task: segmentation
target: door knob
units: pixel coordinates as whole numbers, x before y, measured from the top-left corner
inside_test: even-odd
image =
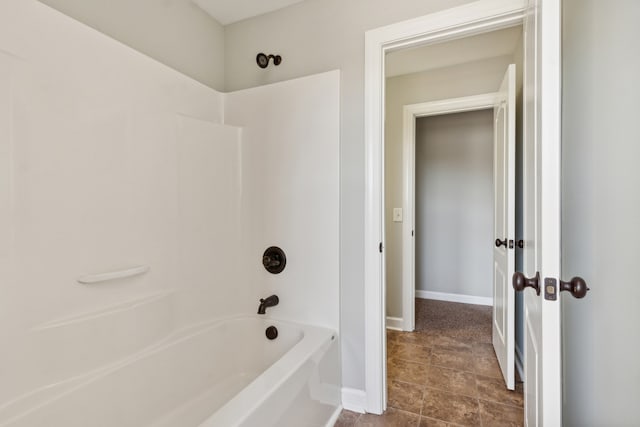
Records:
[[[505,245],[503,246],[507,247],[507,239],[505,238],[504,240],[496,239],[495,242],[495,246],[499,248],[501,245]]]
[[[568,291],[576,298],[581,298],[585,297],[587,293],[590,289],[587,286],[585,280],[579,277],[573,277],[570,282],[565,282],[560,279],[560,291]]]
[[[539,287],[540,275],[538,271],[534,278],[526,278],[523,273],[519,272],[515,272],[512,278],[512,282],[513,288],[517,291],[523,291],[526,287],[530,287],[536,290],[536,294],[540,296],[540,285]]]

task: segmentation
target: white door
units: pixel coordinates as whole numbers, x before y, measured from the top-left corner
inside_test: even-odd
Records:
[[[494,227],[495,245],[493,251],[493,298],[492,341],[507,388],[515,390],[515,297],[511,281],[515,268],[515,252],[514,248],[515,228],[515,87],[515,65],[511,64],[508,68],[498,92],[499,99],[494,111]]]
[[[532,288],[524,288],[524,364],[525,426],[560,426],[562,421],[560,314],[559,297],[555,300],[545,299],[545,279],[558,280],[560,269],[560,137],[561,132],[560,111],[560,41],[560,0],[530,0],[524,22],[524,120],[523,179],[523,274],[531,280],[539,273],[539,294]]]

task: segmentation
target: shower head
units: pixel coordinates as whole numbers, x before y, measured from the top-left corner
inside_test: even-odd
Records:
[[[259,67],[265,69],[269,64],[270,59],[273,59],[274,66],[278,66],[282,61],[282,59],[280,55],[267,55],[263,53],[259,53],[256,58],[256,61]]]

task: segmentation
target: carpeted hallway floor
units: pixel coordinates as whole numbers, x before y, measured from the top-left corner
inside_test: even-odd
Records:
[[[335,427],[386,427],[505,426],[523,426],[523,407],[522,384],[518,383],[515,393],[506,389],[491,342],[492,307],[428,300],[416,299],[416,331],[411,333],[392,331],[387,332],[387,346],[388,410],[381,416],[343,411]]]

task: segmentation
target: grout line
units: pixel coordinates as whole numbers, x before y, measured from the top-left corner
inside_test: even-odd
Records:
[[[422,387],[426,387],[426,385],[424,384],[410,382],[395,378],[388,378],[388,380],[394,381],[409,385],[414,385]]]
[[[495,404],[509,407],[510,408],[519,409],[524,410],[523,406],[518,406],[501,402],[491,400],[484,398],[478,398],[478,399],[487,403]]]

